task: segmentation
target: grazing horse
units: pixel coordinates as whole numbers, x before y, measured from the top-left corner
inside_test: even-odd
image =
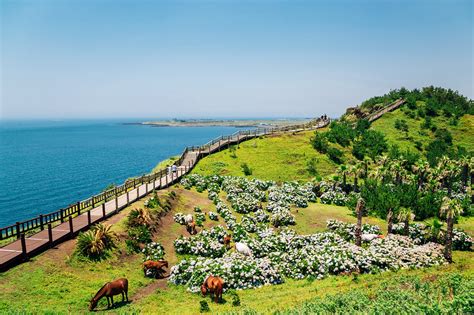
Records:
[[[211,299],[213,294],[214,295],[215,303],[220,303],[218,302],[222,300],[222,295],[223,291],[224,281],[222,278],[210,275],[206,278],[201,286],[201,292],[204,297],[206,295],[208,291],[211,293]]]
[[[108,308],[110,308],[110,304],[109,299],[110,297],[112,307],[114,303],[113,298],[114,295],[122,294],[122,301],[126,300],[128,302],[128,280],[125,278],[121,278],[110,282],[108,282],[102,286],[102,287],[95,295],[91,300],[89,306],[89,311],[92,311],[96,307],[99,300],[105,296],[107,298]]]
[[[154,269],[156,275],[158,275],[158,273],[164,272],[163,267],[169,268],[168,267],[168,263],[166,260],[162,260],[156,261],[148,260],[143,263],[143,268],[145,276],[146,276],[146,271],[150,269]]]
[[[247,256],[251,257],[252,256],[252,252],[250,248],[249,248],[247,244],[239,242],[236,242],[235,245],[237,252],[244,255],[245,256]]]
[[[231,237],[230,235],[226,235],[224,238],[223,243],[226,249],[230,249]]]
[[[194,221],[193,221],[189,223],[187,223],[186,228],[187,231],[192,235],[193,235],[197,234],[196,225]]]
[[[378,238],[384,238],[384,235],[374,234],[362,234],[361,236],[361,240],[366,242],[370,242],[375,239]]]

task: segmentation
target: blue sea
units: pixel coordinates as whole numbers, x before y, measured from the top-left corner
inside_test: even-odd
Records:
[[[0,227],[31,218],[40,214],[51,212],[100,192],[110,183],[118,184],[131,177],[148,173],[162,160],[181,153],[185,146],[203,144],[217,136],[230,134],[239,129],[232,127],[155,127],[140,125],[124,124],[125,120],[90,120],[86,121],[72,120],[70,121],[0,121]]]

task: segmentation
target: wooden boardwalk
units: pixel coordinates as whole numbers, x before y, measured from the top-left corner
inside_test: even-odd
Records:
[[[75,212],[65,220],[61,211],[61,220],[57,221],[58,225],[53,226],[52,223],[43,224],[42,216],[40,216],[41,228],[19,230],[20,225],[12,226],[3,229],[1,231],[14,231],[6,235],[17,235],[18,239],[5,246],[0,248],[0,271],[4,271],[22,262],[26,261],[31,257],[75,236],[80,232],[88,229],[91,225],[99,222],[115,214],[124,208],[155,190],[163,189],[170,186],[179,181],[181,177],[191,171],[198,161],[203,157],[226,148],[230,146],[259,136],[281,132],[296,132],[321,128],[329,125],[329,120],[318,120],[313,125],[300,125],[281,128],[267,128],[245,131],[240,131],[232,135],[217,138],[200,147],[187,147],[176,164],[178,170],[174,173],[166,171],[158,172],[159,177],[153,175],[153,180],[134,186],[130,186],[126,183],[121,186],[121,192],[120,196],[115,188],[115,195],[108,192],[103,192],[103,202],[96,206],[95,201],[98,196],[94,196],[86,201],[78,202]],[[30,222],[37,222],[37,218],[23,222],[28,226]],[[26,237],[24,230],[34,233]],[[88,210],[81,212],[81,206]],[[141,183],[144,177],[149,178],[142,175]]]

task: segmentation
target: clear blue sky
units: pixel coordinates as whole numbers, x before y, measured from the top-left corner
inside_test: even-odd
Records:
[[[181,1],[58,1],[45,0],[15,1],[1,0],[1,118],[11,118],[196,117],[311,117],[325,113],[334,116],[370,97],[403,86],[410,88],[434,85],[455,89],[473,99],[473,1],[383,1]]]

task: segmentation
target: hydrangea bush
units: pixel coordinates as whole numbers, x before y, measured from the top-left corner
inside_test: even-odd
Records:
[[[409,225],[409,237],[413,240],[415,244],[424,244],[430,241],[434,241],[440,244],[445,244],[445,232],[441,230],[437,236],[434,236],[431,230],[430,226],[420,223],[413,223]],[[459,229],[453,228],[453,234],[452,245],[454,250],[458,250],[467,251],[471,250],[473,243],[473,239],[468,234],[463,231]],[[393,224],[392,231],[395,234],[404,234],[404,224],[402,223]]]
[[[336,220],[327,220],[327,228],[332,231],[338,234],[342,237],[347,240],[354,240],[355,238],[356,224],[347,223]],[[380,229],[378,226],[374,225],[367,224],[363,224],[360,231],[364,234],[382,234]]]
[[[144,255],[143,260],[144,261],[151,260],[155,261],[163,259],[165,252],[164,248],[160,243],[156,242],[151,242],[147,244],[146,244],[142,251],[143,255]]]

